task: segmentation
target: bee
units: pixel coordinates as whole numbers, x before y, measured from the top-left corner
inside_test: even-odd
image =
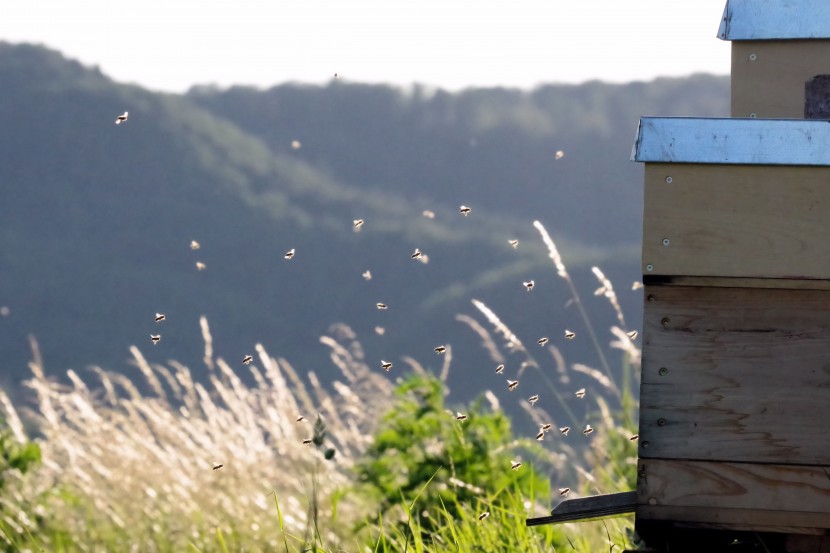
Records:
[[[456,417],[455,415],[456,420],[463,422],[463,421],[467,420],[467,415],[463,414],[459,412],[456,412]]]
[[[639,439],[639,435],[637,434],[635,434],[631,436],[630,435],[629,440],[633,442],[633,441],[637,441]]]
[[[245,355],[243,358],[242,363],[246,365],[250,364],[252,362],[253,358],[251,355]]]
[[[357,219],[353,221],[353,228],[355,232],[359,232],[360,231],[363,224],[364,224],[364,220],[362,219]]]
[[[524,281],[523,284],[527,291],[529,292],[534,288],[535,284],[534,280],[530,280],[528,281]]]
[[[566,487],[564,488],[560,488],[558,489],[560,497],[561,496],[567,496],[570,492],[570,488]]]
[[[587,436],[591,434],[594,430],[591,426],[591,425],[588,424],[584,430],[581,432],[586,436]]]
[[[497,366],[495,370],[496,374],[502,374],[504,370],[505,366],[502,364],[501,364]]]
[[[519,240],[517,239],[512,239],[508,240],[509,245],[515,249],[517,249],[519,244]]]
[[[566,426],[564,427],[559,428],[559,430],[562,435],[567,436],[570,430],[570,427]]]
[[[217,470],[221,469],[224,465],[222,464],[214,464],[213,469],[214,471]]]
[[[555,152],[555,159],[558,160],[563,158],[565,154],[564,151],[560,150],[559,150]]]
[[[514,470],[518,470],[522,465],[523,464],[519,461],[512,461],[511,464],[511,469]]]
[[[301,142],[298,140],[294,140],[291,142],[291,146],[293,150],[299,150],[302,146]]]
[[[381,336],[385,334],[385,328],[380,326],[376,326],[374,329],[377,335]]]
[[[540,424],[540,430],[544,432],[549,432],[552,426],[550,423]]]
[[[362,272],[362,277],[367,281],[371,280],[372,279],[372,275],[370,270],[366,270],[363,274]]]
[[[607,288],[605,286],[601,286],[594,291],[594,295],[597,296],[599,296],[604,294],[607,292]]]
[[[293,248],[287,252],[285,253],[284,258],[287,260],[289,260],[293,258],[295,254],[295,249]]]
[[[507,380],[508,384],[508,391],[512,391],[513,390],[518,386],[519,382],[520,381],[515,381]]]
[[[384,360],[381,360],[381,367],[387,372],[392,368],[393,364]]]
[[[531,406],[532,406],[539,400],[539,396],[537,395],[532,395],[528,400]]]
[[[643,283],[639,281],[636,281],[632,283],[631,289],[632,291],[637,290],[643,288]]]
[[[536,440],[538,441],[542,441],[544,440],[545,432],[542,430],[540,430],[536,436]]]
[[[575,392],[575,396],[580,399],[584,398],[586,394],[586,390],[585,388],[581,388]]]
[[[460,213],[465,216],[465,217],[469,215],[471,211],[471,208],[467,206],[461,204],[460,209]]]
[[[206,266],[204,262],[198,261],[195,265],[197,269],[197,270],[202,271],[206,269]]]
[[[201,246],[199,242],[195,240],[192,240],[190,244],[190,248],[195,251],[196,250],[200,249]]]
[[[447,349],[446,346],[442,345],[435,347],[434,350],[438,355],[443,354],[445,353]]]
[[[414,259],[420,259],[422,256],[423,255],[420,249],[416,248],[412,254],[411,253],[411,258]]]
[[[304,417],[305,416],[300,415],[296,418],[296,422],[303,422],[305,420]]]
[[[479,521],[481,521],[489,517],[490,513],[487,511],[485,511],[478,516]]]
[[[311,438],[307,438],[302,441],[303,445],[304,445],[308,446],[312,444],[313,440]]]
[[[638,334],[638,330],[634,330],[628,333],[627,332],[627,336],[633,341],[637,338]]]
[[[154,345],[156,345],[161,339],[161,335],[151,335],[151,340]]]
[[[426,218],[430,219],[434,219],[435,217],[435,213],[432,211],[428,210],[424,210],[422,213],[422,215]]]
[[[574,339],[575,335],[575,333],[571,331],[566,329],[564,335],[567,340],[571,340]]]
[[[546,337],[542,337],[537,341],[540,346],[544,347],[549,341],[550,340]]]
[[[156,313],[154,321],[157,323],[164,321],[166,318],[166,316],[164,314]]]
[[[122,124],[128,120],[128,112],[126,111],[122,114],[117,116],[115,120],[115,124],[118,125]]]
[[[380,303],[376,303],[376,305],[377,309],[381,310],[385,310],[389,308],[388,307],[386,304],[382,303],[378,302]]]

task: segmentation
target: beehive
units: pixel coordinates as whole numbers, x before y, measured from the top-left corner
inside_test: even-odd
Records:
[[[633,158],[646,163],[643,260],[645,290],[637,522],[666,521],[676,525],[787,533],[824,533],[830,526],[830,247],[830,123],[822,121],[734,119],[643,118]]]
[[[720,39],[732,41],[732,63],[731,116],[738,117],[779,118],[804,118],[804,89],[806,84],[816,76],[830,74],[830,3],[825,0],[728,0],[718,34]]]

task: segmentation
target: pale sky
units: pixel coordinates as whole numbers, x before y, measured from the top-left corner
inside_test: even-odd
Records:
[[[470,86],[510,86],[528,88],[541,83],[577,83],[592,79],[619,82],[685,75],[700,71],[721,74],[729,73],[729,43],[715,38],[726,0],[212,0],[0,0],[0,41],[42,43],[103,72],[118,81],[136,83],[155,90],[181,92],[195,84],[244,84],[265,87],[289,81],[324,84],[336,74],[349,81],[406,85],[418,83],[456,90]]]

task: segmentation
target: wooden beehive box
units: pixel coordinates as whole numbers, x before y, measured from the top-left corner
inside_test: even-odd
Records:
[[[825,0],[728,0],[718,34],[719,38],[732,41],[732,117],[784,118],[804,118],[804,89],[815,76],[830,74],[830,3]],[[824,88],[820,82],[815,84],[820,88]]]
[[[830,123],[824,121],[737,119],[642,118],[633,158],[646,164],[643,260],[645,291],[637,509],[637,528],[646,532],[656,524],[799,534],[822,534],[830,530]]]

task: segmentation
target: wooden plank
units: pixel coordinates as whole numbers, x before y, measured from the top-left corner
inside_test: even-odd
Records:
[[[785,41],[741,41],[732,43],[731,113],[733,117],[750,117],[753,113],[759,118],[803,118],[805,82],[817,75],[830,73],[830,40],[789,40]]]
[[[564,500],[553,509],[550,516],[526,519],[526,526],[533,526],[545,524],[553,524],[574,521],[583,521],[616,516],[633,513],[635,509],[637,500],[637,491],[631,491]]]
[[[643,269],[644,275],[671,275],[830,280],[830,265],[827,261],[828,241],[830,234],[830,167],[673,164],[647,163],[645,171]]]
[[[830,413],[830,291],[804,290],[662,286],[646,285],[645,292],[642,375],[641,379],[639,456],[646,458],[662,458],[830,465],[830,443],[827,426]]]
[[[641,459],[638,466],[638,495],[636,516],[638,522],[646,520],[666,520],[700,524],[704,527],[778,532],[815,533],[815,529],[830,529],[830,468],[819,466],[770,465],[739,463],[651,460]]]

